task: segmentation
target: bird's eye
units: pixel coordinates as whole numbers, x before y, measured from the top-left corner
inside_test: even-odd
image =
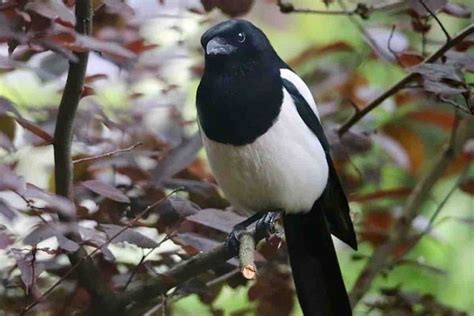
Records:
[[[237,38],[238,42],[242,43],[246,40],[246,36],[245,33],[241,32],[237,34]]]

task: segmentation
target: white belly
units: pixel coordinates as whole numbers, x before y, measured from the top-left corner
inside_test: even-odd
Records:
[[[272,127],[252,144],[241,146],[227,145],[210,140],[202,132],[204,144],[213,174],[228,200],[235,207],[246,212],[271,211],[281,210],[288,213],[305,212],[309,211],[315,202],[321,195],[326,185],[328,177],[328,167],[324,151],[318,139],[305,124],[297,112],[290,95],[284,89],[284,100],[279,117]]]

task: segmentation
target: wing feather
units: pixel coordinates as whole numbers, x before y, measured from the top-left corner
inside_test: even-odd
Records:
[[[334,167],[330,153],[330,146],[320,122],[315,102],[308,88],[298,76],[288,69],[281,70],[284,87],[292,97],[298,112],[302,119],[320,141],[326,154],[329,170],[328,182],[325,190],[318,201],[320,205],[323,209],[330,226],[331,233],[353,248],[357,250],[357,243],[354,228],[350,216],[350,211],[347,198]]]

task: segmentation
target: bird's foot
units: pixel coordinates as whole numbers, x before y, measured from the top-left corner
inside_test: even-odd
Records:
[[[265,238],[266,239],[271,235],[275,233],[275,229],[274,224],[276,222],[280,215],[278,212],[266,212],[265,215],[256,222],[256,239],[260,240],[261,239]]]
[[[225,243],[226,243],[227,247],[232,254],[237,255],[239,251],[240,243],[240,239],[242,232],[246,230],[249,225],[250,225],[256,221],[260,220],[265,214],[263,213],[255,213],[255,214],[251,216],[242,222],[234,226],[234,227],[232,231],[228,236]]]
[[[244,225],[238,224],[236,225],[235,225],[232,231],[227,237],[226,242],[225,240],[226,245],[229,250],[233,255],[237,255],[239,251],[241,234],[246,230],[246,226]]]

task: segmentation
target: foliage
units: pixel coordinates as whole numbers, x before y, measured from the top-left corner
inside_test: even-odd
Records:
[[[97,311],[159,314],[163,308],[176,314],[198,313],[244,315],[286,315],[298,313],[283,241],[277,234],[259,245],[255,260],[258,270],[256,281],[245,280],[239,272],[238,261],[229,257],[222,243],[234,225],[245,219],[222,197],[202,154],[191,94],[203,70],[198,34],[225,15],[259,21],[284,58],[301,74],[316,96],[339,172],[350,198],[361,249],[357,254],[339,246],[342,267],[357,313],[364,315],[368,311],[385,315],[465,315],[474,308],[469,292],[473,286],[449,279],[455,273],[454,262],[461,263],[461,273],[469,273],[468,236],[473,223],[474,159],[474,105],[473,4],[443,0],[371,1],[352,2],[336,1],[307,2],[204,0],[178,5],[172,0],[149,1],[92,0],[93,17],[81,15],[74,0],[11,0],[0,2],[0,86],[0,272],[0,315],[26,313],[68,314]],[[69,141],[66,133],[55,125],[62,93],[80,96],[78,112],[71,111],[72,99],[63,98],[60,107],[75,119],[72,143],[72,179],[67,174],[68,161],[55,167],[51,149],[68,154],[58,146]],[[73,66],[79,67],[89,51],[89,64],[82,89],[63,91],[65,77],[80,84],[80,75],[71,75]],[[73,195],[68,194],[69,189],[55,184],[59,175],[73,182]],[[440,218],[449,199],[456,202],[453,213]],[[443,233],[444,221],[457,228]],[[85,24],[92,21],[93,31],[89,35]],[[198,264],[183,265],[191,257]]]

